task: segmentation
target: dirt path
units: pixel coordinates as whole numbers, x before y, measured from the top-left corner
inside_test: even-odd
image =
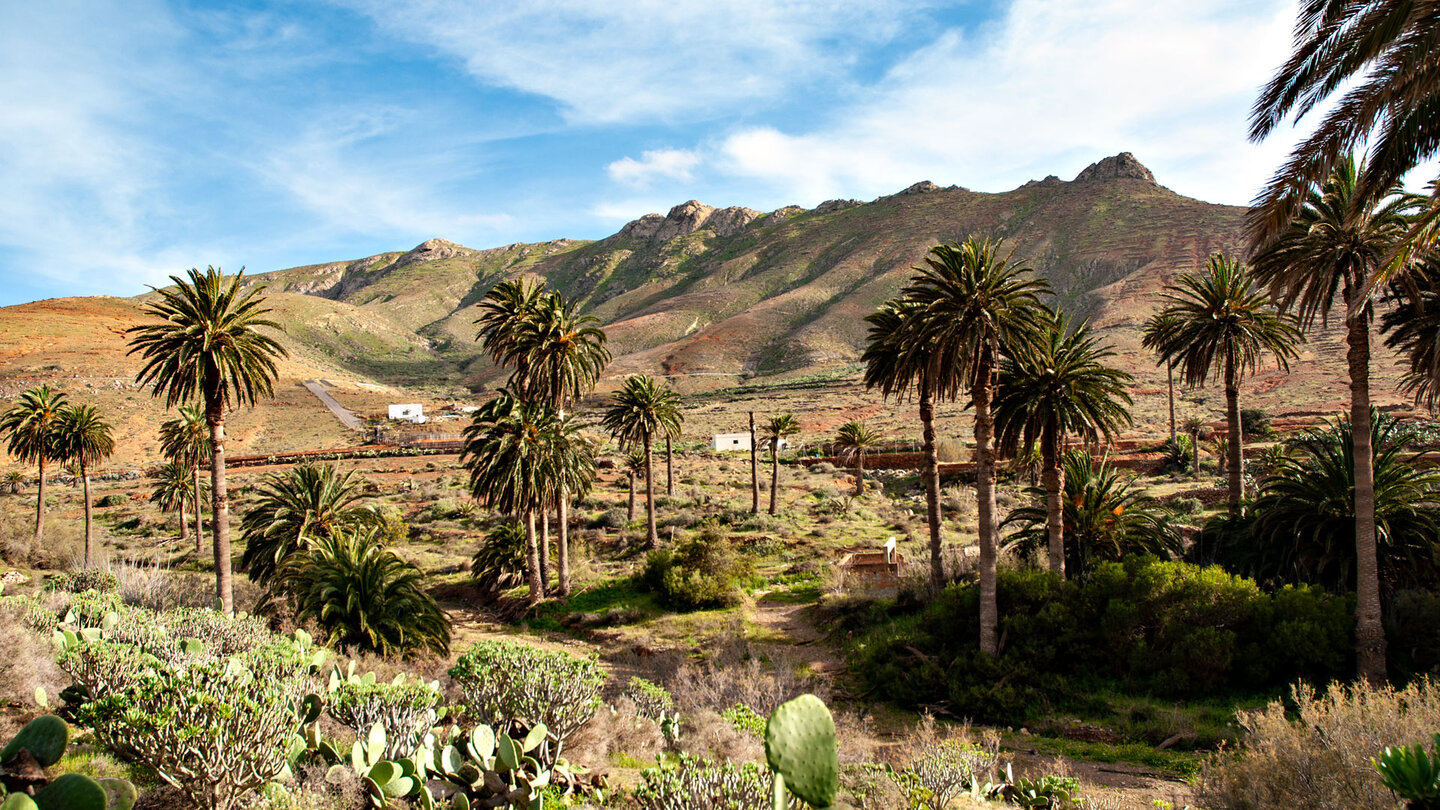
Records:
[[[843,671],[843,662],[835,649],[827,641],[823,632],[817,628],[810,618],[810,605],[770,600],[762,596],[757,601],[751,615],[754,622],[793,647],[796,655],[809,665],[812,671],[833,684],[834,679]]]
[[[324,384],[317,380],[305,380],[302,385],[323,402],[347,428],[354,430],[362,430],[365,424],[349,410],[343,407],[325,388]]]

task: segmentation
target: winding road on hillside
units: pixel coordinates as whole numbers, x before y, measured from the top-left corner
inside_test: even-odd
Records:
[[[352,412],[339,404],[325,388],[324,384],[318,380],[306,380],[302,383],[306,388],[324,403],[346,427],[355,430],[362,430],[364,426],[363,421]]]

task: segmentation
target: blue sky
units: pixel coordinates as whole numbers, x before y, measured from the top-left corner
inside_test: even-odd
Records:
[[[818,0],[443,2],[439,0],[337,0],[330,2],[49,1],[0,3],[0,306],[60,295],[133,295],[193,265],[261,271],[407,249],[434,235],[479,248],[562,237],[602,238],[633,218],[689,199],[765,210],[838,198],[873,199],[921,180],[998,192],[1053,173],[1067,180],[1100,157],[1131,150],[1170,189],[1205,200],[1244,205],[1282,158],[1294,136],[1286,131],[1257,147],[1244,139],[1246,114],[1258,88],[1287,54],[1294,1],[1157,3],[1152,0],[1025,0],[948,3]]]

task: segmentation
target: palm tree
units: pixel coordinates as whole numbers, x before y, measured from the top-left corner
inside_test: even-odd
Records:
[[[62,408],[55,427],[55,451],[58,458],[78,464],[79,477],[83,484],[85,527],[85,548],[84,567],[90,568],[93,558],[92,511],[89,482],[89,472],[91,467],[102,462],[114,452],[115,445],[111,427],[94,405],[78,405]]]
[[[991,655],[998,653],[996,585],[997,531],[995,492],[995,458],[991,404],[996,364],[1006,355],[1018,353],[1039,341],[1051,316],[1039,297],[1052,291],[1045,281],[1032,278],[1023,263],[1012,263],[1013,253],[1002,257],[999,243],[973,238],[932,248],[919,272],[901,294],[916,307],[912,317],[904,319],[901,341],[913,343],[926,365],[928,386],[936,399],[953,401],[966,392],[974,415],[978,509],[981,651]]]
[[[1390,594],[1399,588],[1431,586],[1436,572],[1436,537],[1440,530],[1440,471],[1407,458],[1407,446],[1417,439],[1416,433],[1394,418],[1371,407],[1367,427],[1372,433],[1370,442],[1355,442],[1352,423],[1347,416],[1327,428],[1308,431],[1287,443],[1288,454],[1277,462],[1275,473],[1263,482],[1254,508],[1253,547],[1261,553],[1259,569],[1246,573],[1268,581],[1317,583],[1336,590],[1358,588],[1362,562],[1353,539],[1357,531],[1359,490],[1355,485],[1354,453],[1362,446],[1374,452],[1374,513],[1377,579]]]
[[[1350,420],[1355,427],[1356,538],[1360,585],[1357,595],[1357,641],[1359,673],[1375,684],[1384,680],[1385,656],[1376,555],[1373,454],[1368,444],[1371,433],[1369,379],[1371,324],[1374,318],[1373,298],[1389,257],[1405,238],[1421,199],[1393,185],[1376,197],[1361,197],[1359,181],[1366,169],[1349,156],[1338,161],[1327,179],[1305,186],[1304,201],[1289,227],[1252,259],[1256,281],[1267,286],[1283,310],[1294,310],[1302,328],[1311,329],[1317,318],[1326,322],[1337,297],[1345,308],[1348,347],[1347,360],[1351,391]]]
[[[169,461],[160,468],[153,484],[149,501],[157,505],[164,512],[178,512],[180,521],[180,539],[183,544],[187,543],[188,536],[187,515],[186,511],[195,499],[195,491],[192,487],[192,471],[183,465]]]
[[[1218,253],[1210,258],[1205,275],[1182,274],[1175,285],[1167,286],[1162,296],[1168,302],[1162,314],[1173,316],[1180,322],[1172,344],[1177,365],[1187,386],[1202,386],[1213,376],[1223,377],[1227,408],[1229,505],[1230,514],[1239,515],[1243,492],[1242,439],[1239,411],[1239,376],[1258,369],[1262,353],[1273,353],[1278,365],[1288,370],[1288,360],[1297,355],[1296,346],[1304,339],[1290,316],[1276,312],[1268,298],[1254,287],[1250,273],[1243,264]]]
[[[798,434],[799,426],[793,415],[788,413],[773,417],[765,426],[762,440],[770,448],[772,464],[772,478],[768,513],[773,516],[777,514],[778,504],[778,477],[779,473],[778,452],[780,444],[788,437]]]
[[[24,473],[19,470],[10,470],[5,475],[2,480],[8,492],[12,495],[19,494],[23,489],[26,482]]]
[[[752,496],[751,515],[759,515],[760,489],[758,467],[758,440],[755,421],[754,411],[748,411],[748,429],[750,442],[749,453],[751,480],[751,492]]]
[[[843,462],[853,458],[856,469],[856,496],[863,496],[865,491],[864,472],[865,455],[881,443],[883,436],[880,432],[867,426],[863,420],[854,420],[840,426],[834,444],[838,458]]]
[[[1190,440],[1190,448],[1193,452],[1192,469],[1192,478],[1197,480],[1200,476],[1200,452],[1201,446],[1200,441],[1202,433],[1209,432],[1209,423],[1201,417],[1192,416],[1186,418],[1182,425],[1183,430]]]
[[[1172,444],[1176,442],[1177,430],[1175,407],[1174,385],[1175,351],[1170,341],[1178,331],[1179,323],[1174,317],[1163,313],[1156,313],[1146,320],[1142,327],[1142,346],[1156,353],[1158,362],[1165,365],[1167,372],[1167,395],[1170,439]]]
[[[153,396],[164,395],[167,407],[194,400],[202,402],[211,443],[211,489],[217,598],[224,613],[233,614],[232,564],[229,537],[229,502],[225,466],[225,411],[273,396],[273,382],[277,375],[276,360],[289,355],[281,344],[259,330],[265,328],[283,331],[281,324],[263,317],[271,310],[264,308],[263,286],[242,292],[243,270],[227,282],[219,270],[210,266],[203,274],[197,269],[188,270],[188,280],[171,275],[174,287],[155,290],[160,299],[146,303],[141,310],[160,319],[161,323],[131,327],[130,354],[139,353],[145,361],[136,381],[152,387]]]
[[[204,414],[195,404],[182,404],[178,409],[179,417],[162,423],[160,430],[161,452],[169,460],[187,467],[191,470],[194,494],[201,491],[200,468],[210,462],[211,450]],[[201,508],[202,499],[192,494],[189,499],[194,511],[196,531],[196,556],[203,554],[204,535]],[[184,522],[182,517],[182,535],[184,528]]]
[[[320,538],[330,536],[339,530],[374,523],[375,513],[367,507],[359,506],[364,480],[356,477],[353,471],[342,471],[331,465],[301,464],[288,470],[267,475],[258,487],[256,504],[243,515],[240,527],[246,546],[239,566],[259,585],[269,585],[286,559]]]
[[[487,591],[499,591],[524,582],[526,558],[525,542],[526,538],[524,526],[515,521],[504,521],[488,531],[482,543],[472,557],[471,568],[472,574]]]
[[[43,540],[43,525],[45,510],[46,462],[61,460],[54,447],[55,428],[62,412],[68,404],[66,394],[51,389],[47,384],[25,391],[18,398],[16,404],[0,416],[0,436],[8,436],[7,451],[21,463],[38,463],[39,475],[34,541],[38,549]]]
[[[540,284],[518,279],[496,285],[482,302],[478,338],[497,363],[513,368],[507,387],[522,398],[539,399],[549,403],[563,420],[568,403],[590,392],[611,356],[597,318],[577,314],[576,305],[557,292],[546,293]],[[571,493],[562,487],[556,491],[556,511],[558,527],[558,567],[560,594],[570,594],[568,539],[568,509]],[[543,570],[548,546],[548,518],[541,551]]]
[[[426,651],[442,656],[449,654],[450,621],[424,588],[424,572],[377,543],[375,528],[362,530],[351,527],[317,539],[311,546],[289,558],[276,574],[286,591],[295,595],[297,622],[315,622],[328,645],[350,647],[387,656],[398,654],[407,656]]]
[[[908,324],[916,315],[918,306],[902,297],[887,301],[865,319],[869,325],[867,346],[862,356],[866,366],[864,377],[867,389],[879,387],[886,400],[893,396],[900,401],[913,394],[917,397],[925,462],[922,478],[926,486],[927,521],[929,535],[932,595],[938,596],[943,585],[942,539],[938,463],[934,422],[934,391],[929,384],[932,374],[927,358],[916,342],[905,337],[910,331]]]
[[[679,398],[674,392],[660,386],[650,376],[633,374],[612,397],[612,404],[603,415],[601,424],[626,448],[632,448],[638,443],[643,449],[646,457],[645,468],[647,504],[647,548],[653,548],[658,540],[654,511],[653,440],[655,436],[678,431],[681,418],[678,405]]]
[[[636,504],[636,485],[637,479],[645,475],[646,465],[646,458],[643,448],[635,447],[625,454],[624,462],[628,480],[628,495],[627,520],[633,522],[635,518]]]
[[[1042,474],[1046,502],[1049,568],[1063,578],[1065,574],[1065,539],[1062,515],[1062,492],[1065,471],[1061,469],[1061,453],[1067,435],[1098,434],[1108,440],[1131,422],[1128,407],[1133,403],[1125,387],[1133,378],[1128,373],[1110,367],[1101,362],[1115,354],[1108,346],[1102,346],[1083,321],[1071,331],[1066,317],[1058,313],[1040,342],[1008,356],[1001,361],[993,409],[999,448],[1006,453],[1014,453],[1022,443],[1030,447],[1038,436],[1042,457]]]
[[[1066,538],[1064,569],[1075,577],[1084,579],[1098,561],[1117,560],[1128,555],[1177,556],[1181,550],[1180,538],[1164,509],[1132,488],[1133,480],[1122,479],[1118,471],[1105,462],[1094,466],[1087,452],[1076,450],[1063,454],[1064,475],[1062,519]],[[1022,547],[1035,551],[1047,545],[1050,534],[1050,509],[1025,505],[1012,511],[1003,525],[1017,525],[1016,539]],[[1037,500],[1048,491],[1031,489]]]
[[[1440,150],[1440,118],[1434,111],[1440,100],[1440,67],[1432,57],[1440,43],[1440,12],[1433,4],[1394,0],[1309,0],[1301,4],[1292,54],[1257,98],[1251,117],[1250,139],[1260,141],[1288,119],[1297,120],[1327,103],[1338,91],[1341,95],[1261,193],[1249,218],[1252,247],[1261,249],[1288,228],[1307,202],[1307,190],[1324,182],[1355,148],[1369,148],[1368,166],[1358,176],[1357,190],[1361,199],[1378,200],[1409,171]]]
[[[1382,316],[1382,332],[1386,333],[1386,345],[1404,355],[1408,364],[1401,386],[1414,396],[1416,404],[1422,404],[1433,412],[1440,408],[1440,256],[1432,253],[1418,257],[1410,271],[1403,290],[1396,289],[1397,304]]]
[[[553,500],[556,488],[564,487],[568,492],[583,495],[596,474],[592,447],[579,434],[579,429],[573,417],[562,418],[548,404],[523,400],[504,389],[499,395],[477,411],[465,433],[466,442],[460,460],[470,471],[471,494],[490,508],[522,517],[526,533],[526,553],[531,605],[537,605],[545,593],[535,532],[535,514]]]

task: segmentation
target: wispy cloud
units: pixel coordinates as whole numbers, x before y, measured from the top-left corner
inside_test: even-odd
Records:
[[[340,0],[374,18],[387,31],[457,59],[480,81],[553,99],[571,121],[589,123],[669,121],[733,113],[737,106],[779,102],[790,89],[820,80],[839,85],[856,49],[891,39],[927,4],[889,0],[812,0],[778,3],[765,0],[714,0],[710,2],[554,0],[496,5],[428,0]]]

